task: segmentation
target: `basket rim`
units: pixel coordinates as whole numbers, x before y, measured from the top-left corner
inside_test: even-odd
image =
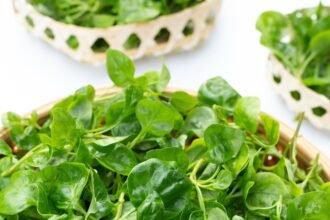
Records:
[[[27,2],[26,0],[13,0],[13,2],[12,2],[15,13],[19,13],[15,6],[15,2],[18,1],[24,1],[25,6],[28,7],[31,12],[37,14],[42,19],[44,19],[52,22],[56,25],[58,25],[67,28],[74,28],[78,30],[85,31],[89,31],[93,30],[98,31],[103,31],[119,29],[124,28],[129,28],[137,25],[142,26],[146,26],[161,19],[166,19],[172,16],[183,13],[185,13],[188,11],[196,9],[194,8],[202,7],[207,4],[209,4],[213,2],[221,2],[221,0],[205,0],[195,5],[173,13],[166,15],[162,15],[150,20],[125,24],[116,25],[104,28],[96,27],[86,27],[73,24],[70,24],[58,21],[51,17],[43,14],[36,10],[34,6]]]
[[[319,163],[322,167],[323,171],[322,175],[324,179],[330,181],[330,160],[319,151],[317,147],[312,144],[299,134],[297,141],[297,152],[298,152],[297,156],[298,160],[305,164],[307,164],[319,154],[320,158],[319,159]],[[294,133],[294,130],[290,128],[282,122],[278,120],[280,124],[280,143],[286,144],[290,140]],[[49,116],[49,110],[57,103],[63,99],[58,99],[36,108],[36,112],[39,114],[39,119],[46,118]],[[96,88],[96,96],[100,97],[108,95],[113,95],[123,90],[117,87],[109,86],[107,87]],[[169,87],[163,92],[168,93],[172,93],[178,91],[184,91],[190,94],[190,95],[197,96],[196,92],[192,90],[182,89],[173,87]],[[0,128],[0,139],[8,139],[8,130],[6,129]],[[28,117],[32,114],[29,113],[23,116]],[[260,127],[259,129],[261,132],[262,130]]]
[[[284,66],[284,65],[275,55],[271,53],[269,56],[269,58],[270,62],[274,62],[282,66],[285,71],[284,72],[286,75],[296,81],[300,86],[303,91],[303,92],[307,92],[313,94],[314,94],[315,98],[321,99],[323,100],[327,100],[329,103],[330,105],[330,99],[324,95],[319,93],[318,93],[312,89],[303,84],[299,79],[294,76],[288,68]],[[329,7],[330,9],[330,6]]]

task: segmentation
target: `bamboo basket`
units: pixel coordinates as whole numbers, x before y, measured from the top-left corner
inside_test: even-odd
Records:
[[[300,136],[297,140],[297,145],[298,159],[300,163],[303,167],[308,166],[311,160],[312,160],[320,153],[318,149],[310,143],[307,140]],[[294,134],[294,131],[282,123],[281,122],[280,131],[280,144],[286,145]],[[330,181],[330,161],[324,155],[320,155],[320,159],[319,162],[323,169],[323,175],[324,179]],[[36,109],[36,111],[39,115],[40,121],[44,121],[49,115],[49,110],[58,102],[56,101],[45,105]],[[106,87],[102,88],[96,90],[96,96],[100,97],[115,94],[122,90],[114,87]],[[5,129],[0,129],[0,139],[8,139],[8,131]],[[175,88],[169,88],[164,92],[168,93],[172,93],[176,91],[183,91]],[[196,96],[195,92],[185,90],[190,94]],[[260,132],[262,132],[262,128],[260,126]],[[29,113],[26,117],[29,117]]]
[[[330,100],[325,96],[316,92],[309,88],[304,85],[290,73],[278,59],[271,55],[269,58],[267,68],[267,73],[271,81],[276,92],[282,97],[289,107],[292,110],[297,113],[304,112],[306,117],[312,124],[321,129],[330,130]]]
[[[167,16],[162,16],[153,20],[141,23],[136,23],[124,25],[120,25],[108,28],[89,28],[66,24],[55,20],[41,14],[31,5],[25,0],[13,0],[14,11],[19,19],[33,35],[43,40],[56,49],[62,52],[77,61],[92,64],[100,64],[105,62],[105,52],[108,47],[119,50],[125,53],[133,59],[138,59],[147,56],[158,56],[181,50],[191,50],[208,37],[214,27],[216,17],[220,8],[221,0],[207,0],[197,5]],[[136,37],[140,40],[138,46],[133,49],[126,49],[124,44],[131,37]],[[160,41],[155,37],[162,31],[167,33],[168,38],[164,40]],[[69,47],[67,41],[73,39],[79,43],[76,48]],[[101,51],[96,51],[94,46],[99,44],[103,45]],[[184,32],[185,28],[192,28],[192,32],[188,34]]]

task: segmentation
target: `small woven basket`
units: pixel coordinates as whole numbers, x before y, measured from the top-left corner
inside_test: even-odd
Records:
[[[276,91],[286,102],[290,109],[298,113],[305,112],[305,115],[308,120],[317,127],[321,129],[330,130],[330,101],[327,97],[316,92],[302,84],[299,80],[292,75],[277,58],[271,55],[269,58],[267,68],[268,75]]]
[[[157,56],[180,50],[189,50],[195,47],[201,42],[207,38],[214,26],[216,17],[220,8],[221,0],[207,0],[197,5],[174,14],[163,16],[147,22],[123,25],[119,25],[108,28],[89,28],[66,24],[55,20],[41,14],[31,5],[24,0],[13,0],[14,9],[18,17],[25,25],[32,34],[45,41],[53,47],[80,62],[95,64],[105,63],[105,51],[108,47],[122,51],[128,55],[133,59],[138,59],[145,56]],[[125,44],[130,38],[134,38],[138,43],[135,48],[126,49]],[[69,41],[75,41],[75,47],[68,45]],[[160,33],[164,34],[166,38],[157,39]],[[101,45],[101,50],[96,47]]]
[[[314,159],[318,154],[320,154],[319,150],[305,139],[303,137],[299,136],[296,143],[297,145],[297,158],[302,168],[310,166],[310,161]],[[286,124],[280,123],[280,144],[284,146],[287,145],[290,140],[294,135],[294,131],[285,125]],[[319,162],[323,169],[322,177],[327,181],[330,181],[330,160],[325,157],[325,156],[321,154],[319,160]],[[45,121],[49,116],[49,112],[52,107],[58,102],[55,101],[36,109],[37,114],[38,113],[40,121]],[[96,90],[96,96],[100,97],[112,95],[117,93],[121,91],[121,89],[113,87],[107,87],[101,88]],[[8,139],[8,130],[0,128],[0,139]],[[182,89],[169,88],[164,92],[168,93],[172,93],[178,91],[182,91]],[[196,97],[196,93],[191,91],[185,90],[188,93]],[[263,132],[261,125],[259,131]],[[30,117],[29,113],[26,117]]]

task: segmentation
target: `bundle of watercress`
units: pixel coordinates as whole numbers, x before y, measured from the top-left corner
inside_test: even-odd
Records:
[[[330,219],[330,184],[324,182],[320,176],[321,169],[318,165],[318,158],[311,162],[311,167],[304,170],[300,168],[296,157],[296,143],[299,127],[291,141],[285,146],[279,144],[279,122],[267,115],[260,113],[259,99],[254,97],[242,97],[225,81],[220,76],[209,80],[200,87],[197,98],[183,91],[170,93],[164,92],[170,78],[169,70],[164,66],[160,72],[154,70],[136,78],[134,65],[130,59],[118,51],[109,50],[107,54],[107,65],[110,78],[122,90],[115,94],[100,97],[96,97],[93,86],[83,87],[70,96],[56,104],[50,111],[50,116],[41,121],[35,112],[30,118],[23,118],[14,113],[6,113],[1,120],[9,132],[9,139],[0,141],[0,173],[0,214],[2,219],[113,219],[117,220],[202,219],[240,220],[245,219]],[[259,132],[259,119],[263,133]]]
[[[262,13],[257,22],[257,29],[262,33],[261,40],[261,44],[271,49],[271,51],[289,70],[292,74],[300,80],[303,84],[319,93],[324,95],[330,99],[330,8],[321,4],[315,8],[299,10],[287,15],[282,14],[274,11],[269,11]]]
[[[88,27],[102,27],[100,28],[110,27],[117,24],[123,24],[140,22],[154,19],[160,16],[174,13],[202,2],[204,0],[161,0],[163,1],[155,0],[26,0],[31,4],[41,13],[54,19],[65,23]]]

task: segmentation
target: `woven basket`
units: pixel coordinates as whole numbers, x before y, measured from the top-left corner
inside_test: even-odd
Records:
[[[220,4],[221,0],[207,0],[195,6],[167,16],[162,16],[156,19],[146,22],[124,25],[120,25],[108,28],[89,28],[66,24],[57,21],[41,14],[31,5],[24,0],[13,0],[14,10],[19,18],[25,25],[32,34],[42,39],[55,48],[76,60],[82,62],[94,64],[104,63],[105,59],[105,51],[107,47],[123,51],[133,59],[137,59],[146,56],[152,55],[157,56],[180,50],[189,50],[195,47],[202,41],[206,39],[211,31],[214,27],[216,17],[220,8]],[[132,49],[125,49],[125,43],[131,37],[138,39],[139,45]],[[78,42],[78,46],[73,48],[69,46],[67,41],[74,40]],[[159,32],[165,32],[167,39],[156,39]],[[102,44],[102,50],[96,50],[94,46]],[[190,31],[184,32],[190,27]]]
[[[312,90],[304,85],[287,70],[284,66],[278,59],[273,56],[270,56],[268,62],[267,69],[268,75],[274,86],[273,86],[276,91],[286,102],[290,109],[298,113],[304,112],[307,119],[318,128],[323,129],[330,130],[330,100],[326,97]]]
[[[308,167],[311,160],[312,160],[320,153],[315,146],[314,146],[302,137],[300,136],[297,140],[297,150],[298,154],[297,156],[300,163],[303,167]],[[280,142],[284,147],[294,135],[294,131],[282,123],[281,122],[280,131]],[[323,169],[323,178],[328,181],[330,181],[330,162],[327,158],[320,154],[319,162]],[[55,102],[50,103],[39,108],[35,110],[39,115],[41,121],[44,121],[49,115],[49,110],[56,104],[56,100]],[[96,90],[96,95],[99,97],[110,95],[117,93],[121,90],[113,87],[107,87],[105,88],[101,88]],[[0,139],[8,139],[8,131],[5,129],[0,129]],[[166,93],[172,93],[176,91],[181,91],[183,90],[172,88],[166,89]],[[189,91],[185,91],[192,95],[196,96],[196,93]],[[262,132],[261,128],[260,126],[260,132]],[[30,115],[25,115],[28,117]]]

